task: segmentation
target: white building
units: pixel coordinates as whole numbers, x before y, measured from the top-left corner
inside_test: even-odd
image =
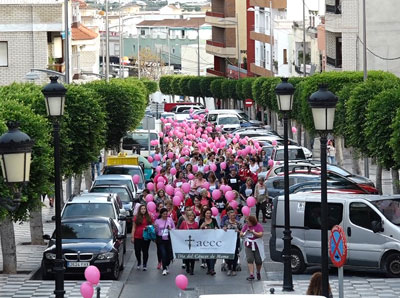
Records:
[[[198,66],[200,69],[200,75],[205,77],[207,68],[214,66],[214,56],[206,53],[204,40],[200,47],[200,52],[198,49],[197,45],[185,45],[181,47],[181,73],[187,75],[198,75]]]

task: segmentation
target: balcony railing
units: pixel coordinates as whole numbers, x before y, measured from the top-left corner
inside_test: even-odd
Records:
[[[207,73],[217,76],[221,76],[224,77],[225,75],[226,74],[220,71],[218,71],[212,68],[207,68]]]
[[[339,5],[328,5],[327,3],[326,8],[326,12],[337,14],[341,14],[341,6]]]
[[[342,68],[342,59],[335,59],[327,56],[326,59],[327,64],[335,67],[336,68]]]
[[[222,42],[220,42],[209,40],[206,41],[207,45],[208,45],[212,46],[225,48],[226,47],[224,43]]]
[[[207,11],[206,14],[206,16],[213,17],[223,18],[225,17],[224,13],[215,12],[209,11]]]

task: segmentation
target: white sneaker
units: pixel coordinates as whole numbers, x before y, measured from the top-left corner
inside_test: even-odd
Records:
[[[167,275],[168,272],[165,268],[162,273],[162,275],[165,275],[163,276]]]

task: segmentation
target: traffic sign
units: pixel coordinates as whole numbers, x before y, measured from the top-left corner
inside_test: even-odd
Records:
[[[338,267],[342,267],[345,263],[347,258],[347,242],[346,237],[344,231],[342,227],[338,225],[337,225],[332,228],[331,233],[329,240],[329,254],[332,262],[334,266]]]
[[[253,104],[254,102],[255,101],[249,98],[247,99],[245,99],[244,104],[245,107],[251,107]]]

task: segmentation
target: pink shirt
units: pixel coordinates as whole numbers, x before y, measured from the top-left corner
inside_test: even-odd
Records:
[[[168,230],[170,230],[175,229],[175,225],[173,221],[169,216],[167,219],[168,220],[158,219],[155,221],[157,236],[163,237],[161,238],[164,240],[168,240],[169,238]]]
[[[248,224],[245,224],[242,229],[242,232],[245,232],[246,230],[253,231],[258,233],[259,232],[263,232],[263,228],[261,224],[260,223],[256,223],[258,224],[254,226],[248,226]],[[251,247],[251,243],[247,241],[245,241],[245,245],[248,247]],[[253,235],[252,237],[245,237],[250,240],[254,240],[257,238]]]

